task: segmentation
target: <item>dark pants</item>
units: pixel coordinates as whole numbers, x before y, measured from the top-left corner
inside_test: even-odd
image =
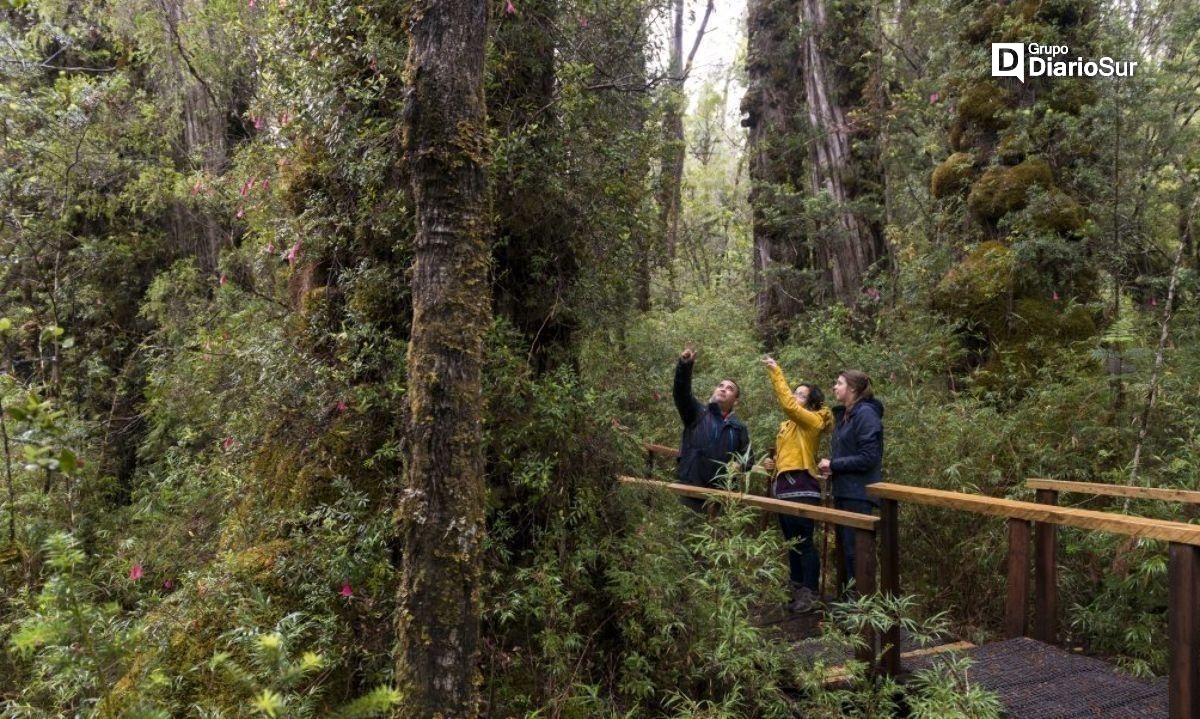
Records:
[[[815,520],[781,514],[777,516],[784,536],[789,542],[798,538],[800,541],[792,545],[788,553],[790,578],[793,585],[806,587],[817,594],[819,588],[820,558],[814,543]],[[788,501],[817,506],[821,500],[814,498],[797,498]]]
[[[845,564],[847,581],[856,578],[855,567],[855,529],[847,526],[837,526],[838,538]],[[835,509],[862,514],[874,514],[875,504],[868,500],[835,498]]]

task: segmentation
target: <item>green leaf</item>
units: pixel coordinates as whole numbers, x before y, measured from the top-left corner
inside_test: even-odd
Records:
[[[273,718],[277,717],[280,712],[285,708],[285,701],[282,695],[270,690],[263,690],[259,696],[252,702],[252,706],[261,713]]]
[[[61,450],[58,458],[59,470],[67,474],[71,474],[75,471],[76,465],[76,456],[68,449],[65,448]]]

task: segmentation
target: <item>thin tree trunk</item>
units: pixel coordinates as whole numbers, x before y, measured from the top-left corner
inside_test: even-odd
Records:
[[[397,677],[406,696],[400,716],[457,718],[478,716],[479,593],[481,545],[484,532],[484,472],[481,374],[483,337],[491,317],[488,265],[485,159],[487,134],[483,82],[488,5],[481,0],[417,0],[408,11],[409,50],[405,77],[409,79],[403,115],[403,141],[415,212],[415,256],[412,277],[413,318],[408,356],[408,465],[397,517],[403,542],[397,617]]]
[[[1158,382],[1165,359],[1165,350],[1168,340],[1170,323],[1173,315],[1175,295],[1179,271],[1184,255],[1185,243],[1180,242],[1172,267],[1167,298],[1163,310],[1160,335],[1153,367],[1149,381],[1149,387],[1140,420],[1139,430],[1132,461],[1129,482],[1131,486],[1135,484],[1140,466],[1140,458],[1149,427],[1149,418],[1158,396]],[[1194,203],[1181,203],[1181,208],[1186,214],[1186,232],[1190,233],[1195,209]],[[1129,510],[1129,498],[1124,501],[1124,512]]]

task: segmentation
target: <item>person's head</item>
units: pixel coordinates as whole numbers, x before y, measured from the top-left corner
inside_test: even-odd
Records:
[[[714,402],[718,405],[723,413],[731,412],[740,396],[740,388],[734,380],[726,378],[720,381],[713,391],[709,401]]]
[[[857,402],[873,396],[870,378],[864,373],[858,370],[843,370],[838,376],[833,388],[835,399],[848,409]]]
[[[802,383],[796,387],[793,392],[793,396],[800,405],[811,411],[816,411],[822,408],[824,404],[824,397],[822,392],[814,385],[806,383]]]

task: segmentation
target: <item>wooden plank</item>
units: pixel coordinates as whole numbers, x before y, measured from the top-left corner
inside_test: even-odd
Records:
[[[1058,604],[1057,599],[1057,529],[1054,524],[1039,522],[1035,522],[1035,625],[1034,634],[1035,638],[1048,644],[1056,644]],[[1057,504],[1058,491],[1047,489],[1037,489],[1037,503],[1053,506]]]
[[[854,531],[855,551],[855,586],[860,595],[866,596],[875,592],[876,580],[876,544],[874,531],[860,530]],[[876,635],[869,622],[864,624],[863,635],[865,646],[859,648],[857,658],[861,661],[867,662],[874,674],[876,655]]]
[[[1014,638],[1026,636],[1026,607],[1028,599],[1030,531],[1029,522],[1019,519],[1008,519],[1008,527],[1007,588],[1005,622],[1005,630],[1006,638]]]
[[[1200,546],[1200,526],[1096,511],[1045,505],[1034,503],[882,482],[868,486],[868,492],[878,497],[993,516],[1056,524],[1143,538]]]
[[[898,504],[895,500],[885,499],[880,503],[879,547],[881,555],[880,560],[880,581],[882,593],[894,597],[900,596]],[[900,650],[900,633],[898,625],[885,630],[882,638],[883,650],[881,661],[881,669],[884,674],[890,676],[898,676],[902,670]]]
[[[649,454],[672,459],[679,457],[677,448],[645,442],[642,446]]]
[[[828,508],[817,505],[809,505],[766,497],[733,492],[678,483],[671,483],[625,476],[617,476],[618,481],[627,484],[660,488],[679,495],[702,498],[711,496],[728,501],[734,501],[766,511],[800,517],[863,530],[874,531],[879,519],[871,515],[867,515]]]
[[[1120,485],[1086,482],[1079,482],[1031,478],[1026,480],[1026,487],[1037,490],[1051,490],[1061,492],[1069,492],[1108,496],[1126,497],[1140,499],[1181,502],[1192,504],[1200,504],[1200,491]]]
[[[1200,719],[1200,677],[1196,676],[1200,668],[1200,575],[1200,548],[1172,542],[1169,548],[1169,594],[1168,603],[1169,667],[1169,719]]]

